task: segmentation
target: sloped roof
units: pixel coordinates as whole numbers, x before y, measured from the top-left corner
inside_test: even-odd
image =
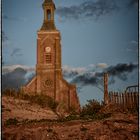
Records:
[[[44,3],[54,3],[53,0],[45,0]]]
[[[55,5],[53,1],[54,0],[44,0],[44,1],[43,5],[47,5],[50,4],[54,6],[55,8]]]

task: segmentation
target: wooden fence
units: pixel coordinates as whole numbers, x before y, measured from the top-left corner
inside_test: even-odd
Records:
[[[113,103],[111,104],[116,104],[124,109],[138,109],[139,105],[139,92],[126,92],[122,93],[116,92],[109,92],[109,102]]]

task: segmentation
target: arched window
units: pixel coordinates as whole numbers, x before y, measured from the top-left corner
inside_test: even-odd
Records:
[[[51,47],[45,47],[44,50],[45,63],[51,63],[52,58],[51,57]]]
[[[46,53],[45,55],[46,63],[51,63],[51,54],[50,53]]]
[[[51,20],[51,10],[47,10],[47,19],[50,20]]]

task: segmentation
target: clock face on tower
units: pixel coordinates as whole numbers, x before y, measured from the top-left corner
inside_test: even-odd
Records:
[[[50,47],[46,47],[45,50],[46,53],[50,53],[51,52],[51,48]]]

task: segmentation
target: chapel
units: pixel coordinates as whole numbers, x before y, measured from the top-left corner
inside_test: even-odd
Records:
[[[44,18],[42,26],[38,32],[37,33],[37,56],[36,73],[32,80],[26,85],[22,88],[25,93],[32,94],[43,94],[48,96],[52,98],[57,102],[59,103],[60,110],[61,109],[66,110],[75,109],[78,113],[80,110],[80,105],[76,90],[76,85],[68,83],[63,77],[62,73],[61,58],[61,36],[59,30],[56,29],[54,18],[55,10],[56,8],[54,3],[53,0],[44,0],[43,4],[42,5],[44,13]]]

